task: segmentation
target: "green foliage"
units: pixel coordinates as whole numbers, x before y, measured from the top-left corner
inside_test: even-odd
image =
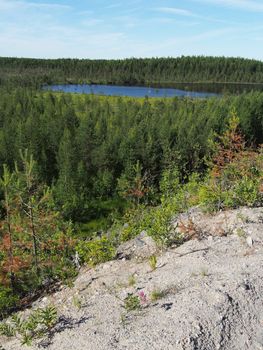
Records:
[[[128,279],[128,284],[130,287],[135,285],[136,283],[136,279],[134,275],[135,274],[131,275],[130,275]]]
[[[162,194],[164,200],[172,195],[177,192],[180,187],[180,173],[178,168],[170,166],[169,168],[164,170],[160,181],[160,190]]]
[[[50,306],[43,309],[40,309],[38,312],[38,320],[40,324],[44,326],[45,329],[49,331],[55,324],[57,321],[58,317],[56,308],[52,306]]]
[[[76,295],[73,297],[73,303],[74,307],[76,307],[79,311],[82,307],[82,303],[80,298]]]
[[[157,257],[155,255],[151,255],[153,256],[150,256],[149,260],[149,264],[152,270],[155,270],[157,266]]]
[[[115,255],[115,249],[111,240],[110,240],[106,237],[102,237],[101,239],[97,239],[90,241],[87,242],[83,241],[79,241],[76,247],[77,252],[78,252],[81,259],[85,262],[92,266],[111,260]]]
[[[164,171],[161,183],[162,196],[161,197],[161,204],[156,207],[140,207],[127,213],[124,220],[128,224],[119,229],[121,240],[129,239],[135,236],[143,230],[161,245],[182,244],[187,237],[171,228],[171,221],[175,215],[197,205],[206,211],[214,212],[218,210],[243,206],[259,206],[263,204],[263,192],[262,188],[263,174],[263,166],[262,149],[251,151],[244,148],[242,140],[238,133],[238,120],[234,115],[234,119],[230,119],[229,127],[219,139],[223,143],[217,146],[218,154],[213,154],[215,165],[212,165],[203,179],[199,174],[194,173],[187,179],[186,183],[180,183],[177,168],[170,168]]]
[[[52,306],[47,307],[42,309],[36,309],[25,319],[16,314],[12,316],[10,321],[7,321],[0,323],[0,334],[5,336],[10,337],[16,336],[20,341],[22,346],[23,345],[31,346],[33,341],[37,339],[42,338],[49,333],[56,324],[58,320],[58,317],[56,308]]]
[[[2,83],[8,84],[14,86],[30,86],[56,83],[92,83],[132,85],[155,85],[159,86],[166,83],[170,85],[177,82],[196,82],[202,86],[201,82],[257,82],[261,83],[263,79],[263,69],[261,61],[238,58],[214,57],[195,56],[193,57],[184,56],[176,58],[134,58],[119,60],[59,59],[50,59],[8,58],[4,57],[0,59],[0,71]],[[22,108],[18,104],[17,109]]]
[[[123,217],[120,222],[116,221],[112,228],[113,234],[119,238],[116,239],[120,242],[124,242],[129,240],[133,238],[141,232],[144,228],[144,223],[143,225],[146,215],[147,217],[148,208],[143,205],[142,205],[135,208],[128,209]]]
[[[259,206],[263,204],[262,184],[263,174],[263,158],[261,152],[243,151],[236,159],[226,165],[221,169],[220,173],[215,175],[212,171],[200,187],[199,192],[199,202],[207,211],[215,211],[220,209],[235,208],[242,206]]]
[[[139,296],[135,295],[131,293],[132,294],[128,294],[124,301],[124,307],[128,312],[130,311],[139,310],[141,307],[140,299]]]
[[[176,77],[199,79],[203,77],[207,80],[221,77],[222,72],[228,73],[223,77],[254,81],[260,78],[261,63],[233,59],[185,58],[177,59],[157,59],[113,61],[45,61],[45,68],[39,60],[0,59],[1,79],[11,85],[0,85],[0,164],[6,164],[0,171],[1,182],[0,191],[0,296],[0,312],[4,314],[20,302],[15,298],[33,294],[48,284],[74,276],[75,272],[72,262],[76,247],[82,261],[93,265],[113,258],[118,244],[134,237],[144,230],[160,245],[181,244],[188,237],[171,227],[171,222],[177,214],[197,205],[205,210],[213,211],[246,205],[262,206],[262,150],[256,148],[263,140],[263,94],[259,92],[211,99],[138,99],[49,93],[27,88],[14,88],[10,86],[37,85],[47,81],[67,79],[68,66],[74,79],[107,80],[110,73],[112,83],[121,81],[139,83],[155,80],[165,82]],[[34,67],[36,74],[35,78],[25,68],[22,73],[18,63]],[[97,238],[98,234],[108,231],[113,222],[109,237]],[[255,145],[253,150],[247,150],[245,140]],[[256,75],[249,68],[255,64],[258,68]],[[21,74],[21,78],[16,75],[17,66]],[[240,67],[233,71],[235,63]],[[207,62],[211,66],[207,72]]]
[[[14,295],[11,289],[0,285],[0,319],[6,316],[17,304],[19,299],[17,295]]]
[[[161,204],[155,207],[138,206],[137,208],[129,209],[124,216],[121,222],[111,229],[113,235],[117,236],[118,240],[122,242],[133,238],[143,231],[147,231],[147,234],[153,238],[158,244],[163,245],[180,244],[184,241],[184,237],[182,234],[171,232],[171,220],[177,213],[182,212],[195,205],[199,204],[199,199],[198,194],[201,182],[199,175],[195,174],[189,177],[187,184],[181,184],[177,176],[178,172],[174,171],[175,176],[174,176],[168,180],[166,176],[170,171],[169,169],[165,174],[162,181],[162,189],[166,188],[168,192],[162,192]]]
[[[150,295],[150,298],[152,302],[154,302],[158,300],[163,298],[166,294],[165,292],[157,289],[155,290],[153,290]]]
[[[60,215],[55,209],[52,193],[49,187],[40,183],[37,176],[36,164],[32,157],[27,150],[21,153],[20,164],[16,163],[13,173],[5,165],[3,176],[0,183],[4,191],[3,207],[5,209],[3,218],[0,222],[0,246],[1,250],[0,259],[0,288],[5,287],[8,289],[3,289],[3,299],[4,301],[9,287],[13,294],[10,293],[10,302],[5,304],[8,309],[16,301],[17,307],[19,304],[19,299],[30,293],[31,297],[39,289],[58,280],[63,280],[71,276],[75,273],[71,258],[73,251],[72,246],[73,242],[72,238],[72,224],[62,220]],[[1,306],[0,309],[4,310],[5,306]]]
[[[229,128],[220,139],[222,143],[218,148],[218,154],[215,160],[215,164],[210,171],[204,181],[200,185],[198,192],[198,202],[206,210],[213,211],[230,208],[236,208],[242,206],[260,206],[263,202],[262,190],[263,168],[263,158],[261,149],[254,151],[244,148],[242,138],[237,130],[238,120],[235,116],[230,121]]]
[[[252,141],[256,144],[263,143],[262,118],[263,94],[259,93],[244,94],[240,96],[227,96],[210,100],[172,99],[139,99],[62,94],[44,93],[27,89],[15,89],[7,90],[2,86],[0,97],[1,124],[0,133],[0,163],[7,164],[12,173],[15,162],[21,166],[20,149],[27,150],[36,162],[35,169],[39,183],[44,183],[51,187],[56,207],[62,214],[64,218],[84,223],[99,217],[100,206],[92,207],[92,203],[103,202],[117,197],[118,192],[123,194],[131,203],[158,204],[161,192],[175,192],[179,182],[186,182],[191,172],[204,173],[207,166],[206,159],[210,153],[208,143],[214,133],[221,134],[226,127],[230,111],[235,109],[240,117],[240,126],[248,141]],[[17,109],[11,107],[19,105]]]

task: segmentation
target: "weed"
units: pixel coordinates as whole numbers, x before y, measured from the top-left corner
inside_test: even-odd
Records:
[[[202,277],[207,277],[209,275],[208,270],[207,268],[202,268],[200,272],[200,273]]]
[[[244,238],[246,237],[246,234],[244,230],[245,229],[239,228],[236,230],[236,234],[239,236],[237,237]]]
[[[129,276],[128,281],[128,286],[132,287],[133,286],[136,284],[136,280],[134,274],[133,274]]]
[[[153,290],[150,295],[150,299],[153,303],[154,302],[164,297],[167,294],[163,291],[157,290]]]
[[[157,257],[155,255],[151,255],[153,256],[150,256],[149,260],[149,264],[152,270],[155,270],[157,266]]]
[[[130,295],[130,292],[126,298],[125,297],[124,304],[124,309],[125,307],[126,311],[130,311],[139,310],[141,307],[140,299],[139,296],[135,295],[131,293]]]
[[[127,324],[126,323],[127,318],[126,320],[126,314],[124,313],[122,313],[120,317],[121,324],[123,325]]]
[[[249,223],[250,222],[249,217],[245,215],[240,212],[238,213],[237,213],[236,217],[242,221],[244,223]]]
[[[79,311],[82,307],[82,303],[80,298],[76,295],[74,295],[73,300],[73,306],[77,308]]]
[[[16,336],[20,339],[21,345],[25,345],[30,346],[35,338],[36,339],[41,338],[50,332],[56,324],[58,319],[56,307],[50,306],[43,309],[38,309],[32,312],[30,316],[26,319],[22,319],[18,314],[14,315],[9,322],[2,322],[0,325],[0,335],[4,335],[8,337]]]
[[[140,291],[139,294],[139,299],[141,304],[146,304],[147,303],[147,299],[146,294],[142,291]]]

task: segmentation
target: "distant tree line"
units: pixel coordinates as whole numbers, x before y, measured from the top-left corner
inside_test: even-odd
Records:
[[[116,84],[137,85],[162,84],[171,85],[180,82],[208,82],[263,83],[263,62],[251,59],[201,56],[193,57],[182,56],[178,58],[153,58],[139,59],[135,58],[119,60],[100,60],[78,59],[40,59],[18,58],[8,58],[4,57],[0,58],[0,83],[4,84],[8,82],[11,85],[35,85],[59,83],[95,83]]]

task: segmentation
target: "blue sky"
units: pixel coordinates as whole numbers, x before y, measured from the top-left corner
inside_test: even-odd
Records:
[[[45,58],[71,57],[84,58],[162,57],[170,56],[193,55],[238,56],[263,60],[263,0],[132,0],[128,1],[114,0],[53,0],[0,0],[0,56],[34,57]]]

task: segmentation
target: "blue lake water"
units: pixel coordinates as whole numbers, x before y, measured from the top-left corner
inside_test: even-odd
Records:
[[[205,98],[209,97],[218,96],[218,93],[192,91],[188,91],[172,88],[164,88],[131,86],[99,85],[94,85],[80,84],[76,85],[72,84],[73,85],[57,85],[45,86],[44,89],[47,90],[65,92],[72,93],[89,94],[111,96],[118,96],[141,97],[146,97],[144,96],[153,97],[182,97],[201,98]]]

